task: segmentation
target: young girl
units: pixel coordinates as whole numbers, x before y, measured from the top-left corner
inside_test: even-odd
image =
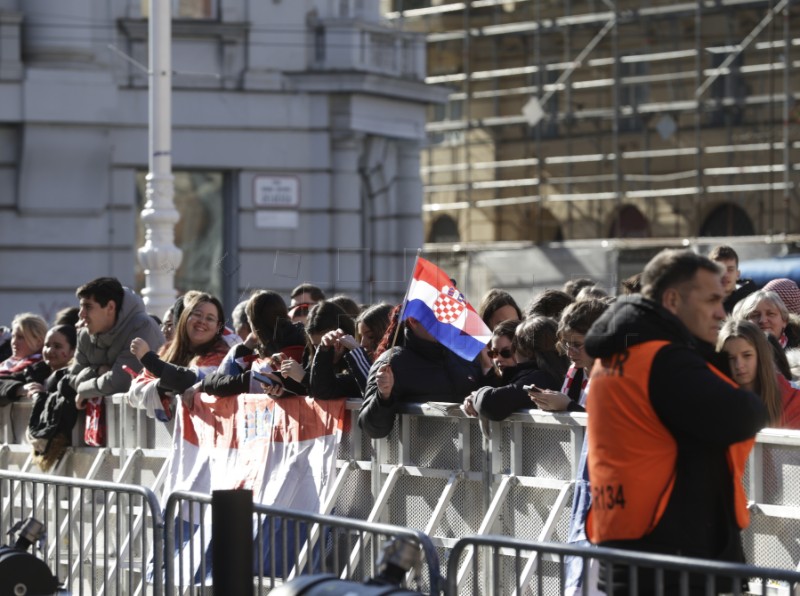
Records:
[[[773,351],[768,342],[764,332],[756,324],[746,320],[728,319],[723,325],[719,335],[717,349],[726,353],[729,359],[732,377],[740,386],[760,395],[763,399],[769,413],[769,427],[780,428],[800,429],[800,392],[791,385],[786,378],[777,371],[773,356]]]

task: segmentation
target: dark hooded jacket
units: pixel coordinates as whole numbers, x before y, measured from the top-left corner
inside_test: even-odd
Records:
[[[164,337],[154,319],[147,314],[143,301],[137,294],[128,288],[124,288],[124,295],[115,324],[107,332],[91,335],[86,328],[81,329],[78,334],[74,361],[69,370],[70,381],[77,394],[90,397],[103,396],[127,391],[131,383],[131,377],[122,367],[127,366],[138,373],[143,366],[130,350],[131,341],[138,336],[146,341],[152,350],[157,351],[164,344]],[[111,369],[101,375],[99,370],[106,365]]]
[[[18,390],[26,384],[33,382],[43,384],[48,377],[52,372],[49,366],[42,360],[40,360],[16,373],[3,376],[0,380],[0,406],[6,406],[19,400]]]
[[[538,368],[535,361],[528,361],[506,368],[502,372],[502,386],[497,387],[485,386],[476,391],[474,399],[474,407],[479,414],[491,420],[499,421],[508,418],[513,412],[524,409],[536,409],[537,407],[523,388],[526,385],[535,385],[540,388],[558,391],[561,387],[563,379],[556,379],[550,374]]]
[[[751,279],[740,279],[738,284],[733,291],[724,301],[723,306],[727,314],[730,314],[737,303],[749,295],[757,291],[758,287]]]
[[[405,329],[405,345],[393,347],[382,354],[371,367],[367,383],[364,402],[359,413],[358,424],[372,438],[385,438],[392,429],[399,404],[403,402],[422,403],[432,401],[458,403],[480,386],[481,367],[475,362],[470,362],[461,358],[440,343],[423,340],[415,336],[410,330]],[[394,377],[394,386],[388,399],[380,399],[377,384],[377,373],[384,363],[390,363]]]
[[[767,423],[767,411],[760,397],[727,382],[709,368],[709,363],[728,375],[727,362],[710,345],[695,338],[678,318],[656,303],[639,296],[629,296],[621,299],[593,325],[586,337],[586,351],[591,357],[609,359],[645,342],[667,341],[654,355],[647,385],[649,401],[658,418],[677,443],[674,485],[662,517],[650,533],[638,539],[607,541],[602,545],[637,550],[676,554],[727,561],[744,561],[739,528],[735,517],[733,482],[726,455],[729,446],[754,436]],[[593,383],[588,396],[589,435],[597,422],[591,413],[603,408],[604,393]],[[605,416],[624,415],[620,409],[603,412]],[[601,457],[589,451],[590,469],[593,457]],[[603,361],[597,361],[595,368],[603,366]]]
[[[51,441],[57,433],[62,433],[69,438],[79,415],[75,405],[76,391],[69,385],[69,379],[66,375],[67,369],[63,368],[50,375],[44,383],[44,391],[37,393],[34,397],[34,402],[28,425],[28,432],[30,437]]]

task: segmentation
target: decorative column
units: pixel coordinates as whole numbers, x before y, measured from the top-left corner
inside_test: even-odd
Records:
[[[145,244],[137,253],[145,272],[146,281],[142,293],[148,312],[161,316],[175,300],[174,275],[181,261],[182,253],[174,244],[174,227],[180,217],[174,206],[174,179],[172,175],[171,150],[171,3],[158,0],[150,0],[149,5],[149,171],[147,176],[146,201],[141,217],[145,228]]]
[[[332,280],[332,291],[345,293],[363,302],[369,302],[371,297],[368,285],[365,256],[369,252],[364,242],[364,217],[361,193],[361,182],[359,174],[359,160],[362,148],[362,136],[356,133],[335,136],[332,143],[331,162],[331,245],[333,249],[330,271],[337,273]]]
[[[402,299],[412,272],[411,270],[417,250],[423,248],[424,238],[422,219],[423,189],[420,173],[420,143],[415,140],[398,140],[396,155],[396,187],[393,197],[392,225],[397,249],[401,250],[395,258],[395,269],[400,279],[406,280],[400,289],[401,293],[398,299]]]
[[[422,218],[423,196],[423,187],[420,175],[420,155],[421,149],[419,141],[398,141],[398,152],[396,210],[397,237],[402,247],[412,252],[421,247],[424,241]]]

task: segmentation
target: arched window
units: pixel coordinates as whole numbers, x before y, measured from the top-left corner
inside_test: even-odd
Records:
[[[460,241],[460,237],[458,225],[454,218],[445,214],[437,217],[433,223],[429,235],[428,242],[456,242]]]
[[[559,220],[549,209],[531,205],[528,214],[527,220],[518,220],[517,225],[521,231],[520,239],[530,240],[537,243],[546,242],[560,242],[564,240],[564,235]]]
[[[610,238],[643,238],[651,236],[650,225],[648,220],[636,206],[632,205],[624,205],[619,209],[612,222],[609,233]]]
[[[746,236],[755,234],[755,228],[750,218],[742,208],[732,203],[725,203],[712,210],[703,223],[699,232],[699,236]]]

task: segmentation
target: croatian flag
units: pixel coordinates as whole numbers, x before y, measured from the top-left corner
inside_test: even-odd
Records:
[[[403,314],[403,320],[412,317],[419,321],[428,332],[439,342],[459,356],[469,361],[473,360],[491,339],[491,332],[474,309],[466,300],[463,294],[456,289],[448,275],[429,261],[418,257]]]

